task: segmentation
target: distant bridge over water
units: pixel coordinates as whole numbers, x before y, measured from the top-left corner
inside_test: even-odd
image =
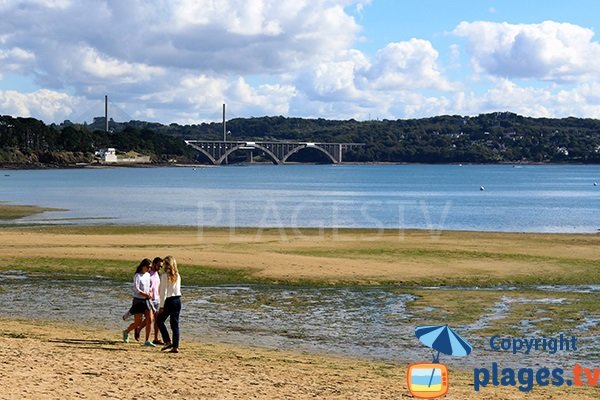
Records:
[[[205,155],[212,164],[219,165],[226,161],[229,155],[237,151],[261,151],[269,157],[276,164],[285,164],[292,155],[307,149],[314,149],[321,152],[335,164],[342,163],[344,151],[365,145],[361,143],[323,143],[272,141],[274,142],[262,141],[212,141],[186,140],[185,143]]]

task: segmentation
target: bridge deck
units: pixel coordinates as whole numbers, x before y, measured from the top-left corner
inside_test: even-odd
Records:
[[[214,164],[219,165],[232,153],[239,150],[260,150],[267,154],[277,164],[284,164],[291,155],[308,148],[312,148],[322,152],[334,163],[341,163],[343,160],[343,153],[347,150],[365,145],[362,143],[336,143],[314,142],[280,141],[216,141],[186,140],[185,143],[202,153]]]

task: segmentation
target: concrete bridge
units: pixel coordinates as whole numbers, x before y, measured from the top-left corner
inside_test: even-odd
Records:
[[[347,150],[365,145],[360,143],[321,143],[299,142],[266,142],[262,141],[258,142],[248,141],[209,141],[187,140],[184,142],[206,156],[212,164],[219,165],[225,161],[229,155],[237,151],[246,151],[259,150],[265,153],[276,164],[285,164],[291,155],[307,149],[314,149],[323,153],[335,164],[343,162],[343,153]]]

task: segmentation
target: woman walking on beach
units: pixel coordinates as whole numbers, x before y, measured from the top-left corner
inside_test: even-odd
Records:
[[[160,271],[163,266],[163,260],[159,257],[155,257],[152,263],[151,270],[149,271],[151,284],[150,286],[150,290],[152,294],[152,298],[149,300],[152,304],[152,308],[151,313],[153,322],[154,332],[154,339],[152,343],[156,345],[165,344],[159,340],[159,330],[157,321],[158,311],[160,307]]]
[[[163,340],[165,344],[161,351],[170,349],[170,353],[178,353],[180,333],[179,330],[179,317],[181,309],[181,292],[180,288],[181,284],[181,278],[177,268],[176,260],[172,256],[168,256],[163,259],[164,265],[164,271],[161,276],[160,289],[160,306],[157,321]],[[173,336],[173,341],[171,341],[165,322],[167,318],[170,318],[170,324]]]
[[[149,299],[153,296],[150,291],[150,276],[148,271],[152,263],[150,259],[146,258],[141,261],[136,270],[133,280],[133,300],[129,313],[134,315],[134,322],[129,325],[127,329],[123,331],[123,341],[128,344],[129,340],[129,332],[139,327],[140,329],[142,326],[142,319],[144,315],[149,323],[151,320]],[[146,340],[145,345],[153,347],[155,346],[149,340],[150,333],[148,323],[146,331]]]

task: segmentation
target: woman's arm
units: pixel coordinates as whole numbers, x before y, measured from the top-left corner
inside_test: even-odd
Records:
[[[160,297],[160,303],[159,307],[161,310],[164,306],[164,304],[166,299],[167,279],[167,273],[162,273],[160,279],[159,291]]]

